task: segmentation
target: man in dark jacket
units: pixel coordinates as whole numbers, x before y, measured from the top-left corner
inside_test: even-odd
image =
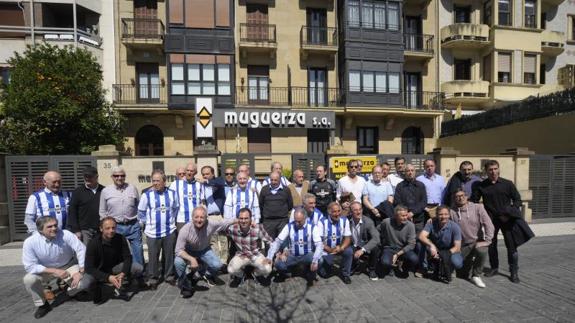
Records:
[[[98,234],[99,218],[99,205],[101,192],[105,187],[98,183],[98,170],[94,167],[90,166],[83,169],[84,184],[76,188],[72,195],[69,205],[69,214],[66,229],[72,232],[87,246],[90,240]]]
[[[142,273],[143,269],[142,265],[132,262],[132,256],[126,239],[121,235],[116,233],[116,222],[113,217],[104,217],[100,223],[100,228],[101,234],[94,237],[90,242],[87,248],[85,262],[85,270],[87,274],[93,277],[96,282],[93,286],[94,303],[101,303],[102,299],[102,288],[103,284],[110,284],[114,286],[117,294],[119,294],[124,282],[134,275],[138,275]]]
[[[368,275],[371,280],[378,280],[378,276],[376,272],[376,267],[379,260],[380,252],[380,235],[373,222],[370,218],[362,214],[363,209],[361,203],[357,201],[352,202],[350,207],[352,217],[350,222],[352,235],[352,244],[354,252],[353,259],[354,264],[357,265],[362,258],[367,258],[368,262]]]
[[[510,272],[510,280],[515,283],[519,283],[518,270],[518,257],[517,244],[513,236],[512,230],[517,219],[521,220],[521,214],[520,207],[522,203],[520,195],[515,186],[512,182],[499,176],[500,172],[498,162],[494,160],[490,160],[485,164],[485,168],[488,178],[484,180],[474,187],[471,200],[477,204],[482,198],[483,204],[493,223],[495,229],[492,242],[489,247],[489,257],[491,269],[485,276],[490,277],[498,274],[499,261],[497,247],[497,235],[501,229],[506,247]]]
[[[337,183],[327,177],[326,167],[323,165],[319,165],[316,169],[316,179],[310,182],[310,187],[309,191],[316,196],[316,207],[321,211],[324,216],[327,216],[327,206],[332,202],[336,200]]]
[[[480,177],[472,174],[473,170],[473,164],[469,161],[463,161],[459,167],[459,171],[454,174],[449,181],[446,186],[444,195],[443,200],[443,204],[450,207],[454,206],[453,195],[460,189],[462,189],[468,197],[472,195],[472,187],[477,183],[481,181]]]
[[[276,172],[272,172],[269,177],[270,184],[263,187],[259,195],[259,203],[261,218],[261,223],[263,224],[264,228],[273,239],[275,239],[283,228],[288,223],[290,212],[293,207],[293,202],[291,194],[287,188],[280,184],[280,174]]]

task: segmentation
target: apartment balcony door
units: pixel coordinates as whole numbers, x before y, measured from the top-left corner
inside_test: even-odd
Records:
[[[156,23],[157,15],[157,0],[134,0],[134,37],[154,36],[159,34],[157,21]]]
[[[246,8],[247,35],[248,40],[253,41],[267,41],[269,38],[269,26],[268,9],[267,5],[253,4],[248,4]]]
[[[248,68],[248,102],[251,104],[265,105],[269,103],[269,66],[257,66],[249,65]]]
[[[327,14],[325,9],[319,9],[307,8],[307,39],[310,44],[327,44]]]
[[[417,16],[406,16],[404,20],[404,31],[406,35],[405,38],[405,49],[410,50],[423,50],[423,43],[422,30],[421,17]]]
[[[159,102],[160,98],[160,86],[159,69],[158,64],[152,63],[136,63],[137,85],[138,103],[155,103]]]
[[[421,106],[422,102],[422,93],[421,89],[422,79],[420,73],[406,73],[404,78],[405,82],[405,96],[404,98],[406,106],[410,108],[415,108]]]
[[[327,71],[324,69],[312,68],[308,70],[308,90],[309,102],[310,106],[326,106],[327,101],[326,97],[327,91]]]

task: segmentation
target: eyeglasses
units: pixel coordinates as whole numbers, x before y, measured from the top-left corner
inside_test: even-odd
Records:
[[[352,165],[348,166],[348,168],[357,168],[360,166],[356,165]]]
[[[117,178],[124,178],[127,176],[125,175],[112,175],[112,177]]]
[[[226,176],[232,176],[235,174],[233,173],[225,173]]]
[[[57,227],[57,224],[51,224],[53,225],[48,225],[44,227],[46,228],[53,228]]]
[[[177,173],[177,175],[185,175],[185,173],[183,172],[181,173]]]

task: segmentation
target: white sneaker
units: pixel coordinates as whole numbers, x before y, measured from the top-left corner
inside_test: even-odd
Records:
[[[477,286],[481,288],[485,288],[486,286],[480,277],[476,276],[473,276],[471,279],[472,282]]]

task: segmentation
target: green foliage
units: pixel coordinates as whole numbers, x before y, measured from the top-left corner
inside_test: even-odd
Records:
[[[282,171],[282,176],[283,176],[291,181],[292,179],[292,171],[291,169],[283,168]]]
[[[88,154],[102,144],[119,144],[123,142],[122,131],[123,119],[105,99],[102,84],[102,70],[96,59],[88,50],[70,47],[62,48],[46,44],[33,47],[29,46],[23,54],[16,53],[9,61],[11,77],[9,85],[1,92],[0,104],[3,108],[0,127],[0,150],[15,154]]]

